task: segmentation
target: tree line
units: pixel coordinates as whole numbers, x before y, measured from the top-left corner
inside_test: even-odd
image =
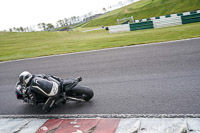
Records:
[[[87,14],[82,17],[78,16],[75,16],[68,18],[61,19],[56,22],[57,23],[53,25],[52,23],[43,23],[45,22],[37,24],[37,28],[41,30],[42,31],[49,31],[53,30],[57,28],[69,26],[73,24],[78,23],[85,21],[87,21],[92,18],[92,12],[91,12]],[[30,32],[35,31],[36,27],[31,26],[29,27],[14,27],[9,29],[9,32]]]
[[[56,24],[48,23],[43,23],[45,22],[37,24],[37,28],[38,28],[42,31],[52,31],[58,28],[69,26],[70,26],[77,23],[88,21],[100,15],[101,14],[94,14],[93,12],[89,12],[89,13],[82,16],[73,16],[69,18],[67,18],[61,19],[56,22]],[[27,27],[14,27],[9,29],[10,32],[31,32],[35,31],[36,27],[34,26],[31,26]],[[114,6],[110,6],[106,8],[105,7],[102,9],[103,13],[105,13],[112,10],[112,7],[113,9],[115,5],[116,6],[115,4]],[[133,0],[126,0],[125,2],[119,1],[117,5],[119,6],[122,7],[126,4],[123,4],[126,2],[131,2],[131,3],[135,1]]]
[[[69,18],[67,18],[61,19],[56,22],[57,23],[53,25],[52,23],[43,23],[45,22],[37,24],[37,28],[41,30],[42,31],[52,31],[58,28],[69,26],[73,25],[74,24],[87,21],[99,15],[100,14],[95,14],[94,16],[93,12],[88,12],[90,13],[83,15],[85,16],[79,17],[81,16],[73,16]],[[31,26],[29,27],[14,27],[9,29],[9,32],[30,32],[35,31],[36,27]],[[105,7],[103,10],[106,11]]]
[[[9,32],[30,32],[34,31],[32,27],[31,26],[29,27],[24,27],[26,28],[20,27],[14,27],[9,29]]]

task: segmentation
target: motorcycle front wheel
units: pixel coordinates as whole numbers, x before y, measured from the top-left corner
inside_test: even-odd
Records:
[[[88,101],[93,98],[94,94],[93,90],[92,90],[89,88],[82,86],[78,86],[77,84],[77,86],[73,88],[67,92],[67,96],[70,96],[75,98],[82,99],[86,101]]]

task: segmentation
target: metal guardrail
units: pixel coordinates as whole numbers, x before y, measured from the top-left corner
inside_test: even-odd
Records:
[[[143,22],[130,24],[130,30],[132,31],[137,30],[150,29],[154,28],[153,23],[153,21],[145,21],[147,22]]]
[[[187,12],[175,14],[171,14],[163,16],[154,17],[145,19],[135,20],[135,23],[129,24],[130,25],[130,29],[128,29],[121,25],[109,26],[109,32],[111,33],[122,32],[131,31],[147,29],[158,28],[173,26],[185,24],[189,23],[200,22],[200,10],[195,11]]]
[[[171,26],[182,25],[181,17],[179,16],[172,16],[174,17],[170,17],[159,19],[157,19],[153,20],[154,28],[158,28],[167,27]]]
[[[184,24],[198,22],[200,22],[200,13],[195,13],[197,14],[193,14],[185,16],[181,16],[182,22]]]

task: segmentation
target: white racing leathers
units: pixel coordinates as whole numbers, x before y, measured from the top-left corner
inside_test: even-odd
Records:
[[[33,91],[36,91],[38,93],[48,97],[53,97],[57,95],[58,93],[58,91],[59,87],[57,83],[53,81],[48,81],[48,80],[37,77],[36,76],[33,80],[33,81],[30,87],[32,87],[30,88],[35,90]]]
[[[46,79],[39,77],[34,77],[31,82],[30,87],[30,91],[34,93],[34,92],[39,94],[45,97],[49,97],[56,98],[59,94],[59,82],[56,82],[56,80],[52,80]]]

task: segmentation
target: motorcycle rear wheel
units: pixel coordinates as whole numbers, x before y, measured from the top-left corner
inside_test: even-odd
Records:
[[[82,99],[86,101],[88,101],[93,98],[94,94],[93,90],[92,90],[89,88],[82,86],[78,86],[77,84],[77,86],[73,88],[69,91],[68,90],[67,95],[75,98]]]

